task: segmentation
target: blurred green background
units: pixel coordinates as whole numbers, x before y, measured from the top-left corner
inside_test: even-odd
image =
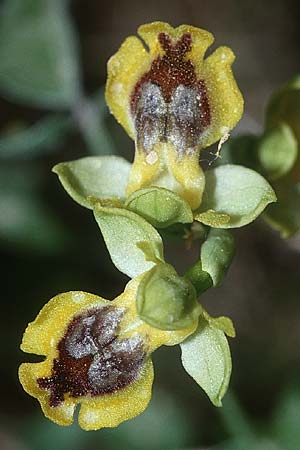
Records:
[[[250,450],[300,450],[300,382],[299,378],[300,308],[300,237],[284,241],[260,221],[236,232],[237,255],[223,286],[204,295],[202,301],[212,315],[229,315],[235,323],[238,338],[231,340],[233,367],[231,387],[222,409],[216,409],[181,367],[179,348],[162,348],[154,354],[156,373],[153,400],[144,414],[116,429],[84,433],[77,425],[62,429],[43,417],[37,401],[25,394],[18,383],[17,368],[22,361],[34,360],[19,350],[22,334],[28,322],[33,320],[40,308],[55,294],[70,290],[85,290],[111,299],[122,291],[127,278],[113,268],[92,214],[70,201],[50,169],[58,162],[88,155],[120,154],[132,160],[133,144],[109,114],[103,96],[107,61],[128,34],[135,34],[138,25],[155,20],[167,21],[174,25],[186,23],[207,29],[215,34],[217,45],[231,46],[237,57],[234,70],[245,99],[245,115],[235,132],[261,132],[264,107],[271,92],[299,71],[299,51],[300,31],[297,14],[299,7],[297,0],[250,1],[232,0],[154,0],[147,2],[136,0],[73,0],[7,0],[1,3],[0,33],[0,205],[1,294],[2,302],[1,327],[1,370],[0,449],[5,450],[171,450],[183,449]],[[169,258],[183,266],[182,247],[167,251]],[[196,258],[192,249],[190,259]]]

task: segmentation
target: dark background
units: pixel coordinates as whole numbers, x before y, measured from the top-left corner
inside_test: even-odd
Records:
[[[0,450],[140,450],[162,450],[215,448],[225,450],[300,450],[300,383],[299,379],[300,305],[300,240],[297,236],[285,242],[261,220],[235,232],[238,253],[223,286],[204,295],[202,301],[212,315],[228,315],[233,319],[238,335],[231,343],[233,362],[232,381],[222,409],[216,409],[181,367],[179,348],[161,348],[153,356],[156,369],[153,399],[147,411],[137,418],[114,429],[88,433],[80,430],[76,424],[69,428],[60,428],[44,418],[37,401],[24,393],[17,380],[17,369],[20,363],[30,359],[18,349],[27,322],[32,321],[42,306],[57,293],[72,290],[85,290],[111,299],[122,291],[126,280],[112,265],[97,226],[90,213],[73,202],[64,192],[50,168],[58,162],[86,155],[117,153],[133,160],[133,144],[109,114],[103,101],[103,87],[106,77],[106,62],[128,35],[134,34],[140,24],[156,20],[167,21],[174,26],[187,23],[209,30],[215,35],[215,46],[228,45],[233,49],[237,57],[234,67],[236,78],[245,98],[245,114],[235,133],[260,132],[263,126],[265,105],[271,92],[299,71],[299,2],[290,0],[256,1],[213,1],[195,0],[154,1],[82,0],[66,2],[67,19],[72,21],[77,42],[82,91],[67,105],[55,100],[50,105],[42,101],[42,94],[36,101],[24,96],[21,83],[11,88],[10,83],[13,76],[25,73],[24,77],[36,79],[46,56],[41,52],[27,70],[23,58],[34,53],[35,43],[42,38],[32,32],[32,42],[19,51],[11,42],[23,25],[23,13],[27,21],[35,12],[36,4],[50,2],[33,0],[12,0],[10,4],[29,4],[13,21],[2,8],[0,35],[0,232],[2,313],[1,318],[1,373]],[[182,269],[184,265],[182,249],[179,245],[174,250],[167,249],[170,260]],[[44,124],[40,146],[35,144],[36,134],[27,133],[38,123]],[[8,83],[5,77],[9,57],[13,61],[14,69]],[[50,45],[54,54],[62,36],[54,33]],[[46,10],[46,20],[51,30],[51,19]],[[10,34],[5,28],[11,19]],[[54,59],[58,68],[62,61]]]

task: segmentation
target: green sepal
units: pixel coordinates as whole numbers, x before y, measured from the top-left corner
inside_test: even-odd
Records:
[[[185,200],[176,193],[164,188],[153,186],[154,187],[144,188],[136,191],[127,198],[125,205],[130,210],[135,212],[145,218],[149,223],[158,228],[165,228],[177,223],[193,223],[193,216],[191,208]]]
[[[147,271],[153,267],[153,254],[159,260],[163,260],[163,245],[161,237],[155,229],[146,221],[138,215],[123,208],[113,208],[103,207],[99,203],[94,205],[94,214],[101,231],[112,261],[117,268],[123,273],[133,278]],[[148,248],[148,253],[144,245],[143,250],[138,246],[142,242],[147,242]]]
[[[206,172],[206,184],[202,203],[200,209],[197,213],[203,213],[213,209],[216,213],[230,216],[230,220],[226,223],[214,227],[219,228],[234,228],[243,226],[248,224],[254,220],[259,216],[269,203],[276,201],[276,196],[270,184],[260,175],[256,172],[243,166],[233,165],[229,165],[220,166]]]
[[[131,164],[122,157],[114,156],[91,156],[72,161],[57,164],[52,170],[58,175],[59,179],[67,193],[79,204],[89,209],[93,209],[93,205],[96,199],[108,199],[115,198],[124,199],[128,175],[130,170]]]
[[[261,172],[270,180],[275,180],[282,177],[290,171],[294,165],[296,161],[298,153],[298,145],[294,133],[288,125],[284,123],[281,123],[267,130],[266,131],[259,141],[257,149],[257,153],[261,168]]]
[[[267,127],[273,127],[283,122],[289,125],[296,137],[299,144],[300,140],[300,75],[297,75],[288,83],[273,93],[266,110],[266,121]]]
[[[203,318],[200,318],[198,328],[190,337],[180,344],[182,353],[182,363],[185,370],[197,383],[206,393],[214,405],[218,407],[222,406],[222,399],[227,390],[231,374],[232,365],[229,346],[224,332],[213,324],[213,325]]]
[[[220,286],[231,264],[235,251],[235,245],[233,236],[229,230],[219,229],[210,229],[207,238],[201,247],[200,257],[203,271],[208,273],[213,281],[213,286],[216,287]]]
[[[139,286],[137,294],[137,311],[142,320],[154,327],[164,330],[178,330],[192,325],[198,318],[202,310],[201,306],[197,301],[196,291],[190,281],[182,277],[179,277],[174,268],[168,264],[157,264],[144,276]]]

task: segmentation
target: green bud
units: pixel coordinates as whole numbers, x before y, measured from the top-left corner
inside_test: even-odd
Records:
[[[267,130],[262,137],[259,142],[257,150],[261,168],[265,176],[272,180],[275,180],[283,176],[291,170],[295,163],[298,155],[298,147],[296,139],[293,132],[289,126],[284,123],[279,123],[278,125]]]
[[[205,241],[201,247],[200,259],[192,266],[188,270],[185,274],[185,277],[191,281],[196,290],[198,295],[200,295],[211,287],[217,287],[221,284],[232,261],[235,251],[234,238],[228,230],[211,228]]]
[[[264,219],[275,229],[278,230],[283,238],[289,238],[300,231],[300,210],[299,206],[300,202],[300,180],[297,182],[297,174],[294,181],[289,175],[277,181],[273,184],[278,198],[278,202],[270,206],[264,215]]]
[[[206,240],[201,247],[201,256],[202,270],[208,273],[213,281],[213,286],[216,287],[220,286],[231,264],[235,251],[234,239],[232,235],[228,230],[218,229],[211,229]]]
[[[151,326],[165,330],[178,330],[190,326],[197,320],[202,309],[196,298],[196,292],[189,280],[178,276],[174,268],[168,264],[158,264],[151,269],[144,277],[139,286],[137,294],[137,310],[140,317]]]
[[[203,270],[202,267],[201,259],[200,259],[192,266],[191,266],[185,274],[185,277],[189,279],[192,283],[195,288],[198,295],[199,296],[204,292],[213,286],[213,281],[209,273]]]
[[[284,122],[290,126],[299,142],[300,142],[300,76],[298,75],[285,86],[282,87],[272,95],[267,108],[266,117],[267,126],[272,127],[280,123]]]

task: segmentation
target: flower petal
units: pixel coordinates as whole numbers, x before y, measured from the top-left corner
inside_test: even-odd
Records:
[[[240,119],[243,112],[243,98],[238,88],[232,72],[231,67],[235,57],[230,48],[226,47],[219,47],[216,51],[205,60],[201,72],[202,77],[205,81],[211,110],[211,124],[207,132],[202,135],[200,142],[201,148],[206,147],[214,143],[220,139],[234,127]]]

